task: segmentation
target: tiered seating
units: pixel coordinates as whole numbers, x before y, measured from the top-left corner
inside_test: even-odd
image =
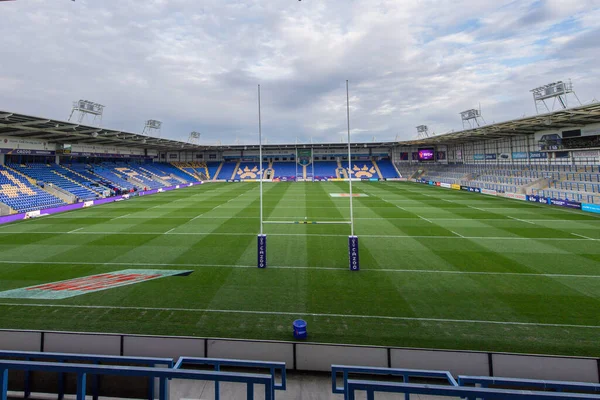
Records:
[[[149,173],[140,170],[138,166],[134,165],[126,165],[119,165],[114,168],[114,170],[117,174],[121,174],[125,175],[130,178],[131,182],[135,185],[140,188],[156,189],[165,186],[160,182],[151,178]]]
[[[208,179],[206,165],[204,162],[173,162],[172,165],[179,169],[184,171],[192,175],[198,177],[195,179],[201,179],[203,180]],[[188,180],[192,178],[189,175]]]
[[[398,173],[389,159],[383,159],[379,161],[376,161],[380,171],[383,178],[397,178],[399,177]]]
[[[355,161],[351,163],[351,173],[352,177],[357,178],[379,178],[379,175],[378,175],[374,165],[373,165],[372,161]],[[343,163],[341,165],[347,168],[347,164]]]
[[[24,178],[0,165],[0,201],[18,212],[25,212],[39,210],[47,208],[60,206],[65,204],[62,200],[52,195],[33,185]]]
[[[235,176],[236,179],[260,179],[260,171],[258,162],[242,162],[236,171]],[[263,168],[266,169],[268,165],[265,163],[263,163]],[[222,179],[227,179],[226,177]]]
[[[113,185],[115,185],[111,187],[121,189],[132,190],[136,188],[144,188],[140,183],[135,185],[124,178],[125,175],[121,175],[114,172],[110,167],[105,165],[106,166],[94,166],[92,170],[93,173],[98,175],[104,179],[104,181]]]
[[[273,162],[273,168],[274,172],[273,177],[275,179],[285,177],[289,177],[302,176],[303,172],[303,167],[299,165],[296,170],[296,162]]]
[[[217,173],[219,167],[221,164],[221,162],[209,161],[208,163],[207,161],[207,166],[209,174],[209,179],[215,179],[216,177],[216,171]]]
[[[563,199],[570,200],[578,202],[594,204],[600,204],[600,195],[586,192],[581,192],[562,190],[557,190],[549,189],[539,190],[533,189],[531,194],[537,195],[543,197],[549,197],[557,199]]]
[[[217,179],[221,179],[226,180],[231,179],[232,176],[235,170],[235,168],[237,164],[237,162],[224,162],[222,167],[221,170],[216,178]],[[213,176],[211,172],[211,177]],[[216,170],[215,168],[215,172],[216,174]],[[209,170],[210,172],[210,167]]]
[[[178,185],[178,184],[191,182],[193,178],[176,167],[170,164],[160,163],[154,163],[152,164],[144,164],[138,167],[140,170],[145,171],[172,185]]]
[[[337,178],[336,172],[338,165],[336,161],[314,161],[314,176],[318,177]]]
[[[98,193],[61,174],[62,170],[63,169],[54,164],[34,164],[22,165],[12,164],[10,167],[38,181],[39,182],[50,183],[74,195],[80,200],[92,200],[98,197]]]

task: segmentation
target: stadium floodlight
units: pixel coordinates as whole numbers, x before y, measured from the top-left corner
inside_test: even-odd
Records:
[[[195,145],[199,145],[199,138],[200,140],[201,133],[195,131],[191,131],[188,138],[188,143]]]
[[[463,129],[472,129],[476,127],[481,127],[482,123],[485,124],[485,121],[482,116],[480,109],[470,109],[460,113],[463,126]]]
[[[98,103],[93,102],[86,100],[79,100],[73,102],[71,113],[68,119],[69,123],[74,118],[80,125],[88,117],[92,119],[89,125],[100,127],[102,122],[103,110],[105,106]]]
[[[568,102],[571,96],[575,101],[576,105],[581,105],[580,101],[573,89],[573,86],[571,80],[567,82],[559,81],[544,85],[531,90],[530,91],[533,95],[533,97],[537,114],[555,111],[556,108],[561,109],[565,109],[569,107]],[[552,104],[550,108],[547,103],[552,98]]]
[[[142,134],[159,138],[161,137],[161,134],[162,122],[158,120],[151,120],[153,119],[145,121],[145,125]]]
[[[424,139],[430,137],[428,127],[427,125],[420,125],[416,127],[417,131],[417,135],[418,139]]]

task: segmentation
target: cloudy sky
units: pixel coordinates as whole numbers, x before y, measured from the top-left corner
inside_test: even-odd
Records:
[[[462,128],[458,112],[480,106],[488,124],[536,113],[529,89],[554,81],[572,79],[579,98],[585,103],[600,97],[600,0],[410,0],[112,0],[18,0],[0,3],[0,109],[59,119],[67,119],[73,99],[88,99],[106,105],[103,127],[140,132],[146,119],[163,120],[163,136],[185,140],[191,130],[202,132],[202,143],[256,143],[257,129],[257,83],[262,87],[263,134],[270,144],[299,141],[338,142],[346,129],[345,80],[350,80],[351,124],[354,141],[413,139],[416,125],[425,124],[438,134]]]

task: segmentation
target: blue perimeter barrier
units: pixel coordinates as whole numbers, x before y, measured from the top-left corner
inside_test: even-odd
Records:
[[[476,376],[459,376],[458,379],[459,386],[472,385],[479,385],[484,388],[494,385],[510,388],[531,388],[547,390],[552,390],[560,392],[567,391],[574,392],[574,391],[590,393],[600,393],[600,384],[580,382],[559,381],[549,380],[540,380],[509,378]]]
[[[355,400],[356,391],[365,391],[367,395],[367,400],[374,400],[376,392],[414,394],[447,397],[456,397],[465,398],[470,400],[483,399],[524,400],[565,399],[600,399],[600,396],[591,394],[546,392],[502,389],[476,388],[472,387],[450,386],[384,382],[376,381],[348,380],[348,399]]]
[[[44,352],[7,351],[0,351],[0,360],[5,360],[8,358],[21,358],[28,362],[32,360],[49,360],[60,363],[73,362],[85,362],[97,365],[101,363],[106,364],[134,364],[153,368],[159,365],[164,365],[168,368],[173,368],[174,362],[172,358],[129,357],[82,354],[56,353]],[[65,374],[60,374],[58,382],[58,400],[64,399],[65,378]],[[30,383],[30,371],[25,371],[24,394],[24,398],[28,398],[31,394]],[[98,376],[94,376],[92,390],[94,400],[98,400]],[[154,383],[150,381],[148,387],[148,399],[154,399]]]
[[[272,400],[273,380],[270,375],[208,371],[185,370],[170,368],[155,368],[120,366],[102,366],[91,364],[72,364],[45,362],[16,361],[0,360],[0,400],[7,400],[8,370],[39,371],[77,374],[77,400],[85,400],[87,375],[101,375],[157,378],[159,382],[159,388],[158,399],[163,400],[169,399],[168,384],[168,379],[180,379],[212,381],[216,383],[221,382],[228,382],[247,383],[247,400],[254,400],[254,384],[264,385],[265,389],[264,400]]]
[[[180,369],[184,365],[208,365],[213,367],[215,371],[220,371],[222,366],[254,368],[268,369],[273,382],[272,389],[272,399],[275,400],[275,390],[286,391],[286,366],[284,362],[270,362],[228,359],[206,358],[184,357],[180,357],[173,368],[176,369]],[[215,400],[220,400],[220,387],[217,381],[215,384]],[[276,383],[276,375],[278,372],[281,376],[281,383]]]
[[[444,379],[452,386],[458,386],[458,384],[449,371],[445,371],[404,369],[400,369],[376,367],[361,367],[341,365],[331,365],[332,387],[332,393],[340,394],[344,394],[344,399],[349,399],[349,392],[348,388],[349,374],[387,375],[390,376],[402,376],[404,384],[409,382],[410,377],[418,377]],[[343,376],[343,387],[337,386],[337,376],[340,372]],[[407,393],[405,397],[408,400],[410,395]]]

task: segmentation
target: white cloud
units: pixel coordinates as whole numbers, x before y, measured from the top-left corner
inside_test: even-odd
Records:
[[[426,124],[437,133],[460,128],[459,111],[481,105],[486,119],[499,121],[534,112],[528,89],[551,81],[572,78],[581,100],[600,96],[597,31],[600,27],[600,9],[597,0],[537,0],[484,2],[474,0],[440,1],[358,0],[304,1],[278,0],[153,0],[53,1],[33,0],[0,3],[3,23],[0,27],[0,109],[56,118],[66,118],[72,101],[83,97],[107,105],[104,125],[139,132],[145,119],[162,117],[165,136],[184,137],[192,130],[201,131],[203,142],[255,141],[256,128],[256,84],[262,84],[264,132],[272,143],[301,140],[337,141],[345,128],[345,79],[350,79],[352,133],[357,140],[411,138],[417,125]]]

